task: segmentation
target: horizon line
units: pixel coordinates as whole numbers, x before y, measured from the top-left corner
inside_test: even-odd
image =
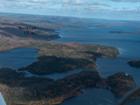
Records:
[[[116,18],[112,19],[108,18],[103,18],[91,17],[77,16],[61,15],[56,15],[42,14],[38,14],[32,13],[34,14],[30,13],[26,13],[12,12],[4,12],[0,11],[0,14],[12,14],[15,15],[13,14],[18,15],[29,15],[38,16],[42,16],[55,17],[60,17],[71,18],[75,18],[79,19],[77,18],[82,19],[95,19],[102,20],[115,21],[133,21],[140,22],[140,20],[135,19],[137,20],[131,19],[114,19]],[[2,15],[0,15],[0,16],[1,16]]]

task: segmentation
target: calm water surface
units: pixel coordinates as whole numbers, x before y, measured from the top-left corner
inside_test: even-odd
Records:
[[[117,101],[115,97],[114,97],[112,93],[106,90],[100,89],[88,89],[86,90],[85,90],[83,94],[77,97],[75,97],[63,103],[62,105],[117,105],[116,102]]]
[[[38,49],[30,48],[17,48],[19,49],[14,49],[4,52],[0,52],[0,68],[5,68],[3,67],[7,68],[11,68],[16,69],[21,67],[26,66],[32,63],[37,60],[37,55],[38,57],[37,50]]]

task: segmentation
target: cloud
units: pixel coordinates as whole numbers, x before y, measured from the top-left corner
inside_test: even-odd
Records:
[[[95,2],[91,2],[91,0],[0,0],[3,2],[0,4],[9,4],[7,3],[12,4],[17,4],[21,5],[22,3],[22,5],[27,4],[29,4],[33,6],[38,6],[53,5],[61,5],[59,4],[64,5],[68,5],[72,6],[70,5],[77,6],[81,6],[96,5],[107,6],[107,4]]]
[[[112,0],[110,1],[119,2],[132,2],[137,3],[135,2],[140,2],[140,0]]]
[[[87,16],[92,16],[96,15],[103,16],[111,13],[120,12],[120,14],[128,14],[132,15],[140,13],[140,0],[0,0],[0,12],[5,11],[16,12],[27,13],[44,14],[48,14],[46,13],[57,15],[68,15]]]

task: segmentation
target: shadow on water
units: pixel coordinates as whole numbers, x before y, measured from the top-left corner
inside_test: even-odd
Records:
[[[84,90],[84,93],[81,95],[77,97],[75,97],[71,99],[70,100],[65,102],[62,104],[60,105],[117,105],[116,102],[117,104],[117,99],[114,97],[112,93],[106,90],[102,89],[87,89],[89,90]]]

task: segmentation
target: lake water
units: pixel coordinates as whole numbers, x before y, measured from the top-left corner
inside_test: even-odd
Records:
[[[101,44],[110,46],[118,48],[120,52],[120,55],[115,59],[101,58],[97,60],[98,69],[102,76],[105,77],[113,74],[119,72],[125,72],[132,75],[136,81],[137,85],[140,85],[140,77],[139,79],[140,73],[140,69],[136,69],[129,66],[127,63],[129,60],[133,60],[140,59],[140,22],[136,22],[118,21],[113,21],[99,22],[101,21],[96,22],[91,20],[90,21],[86,27],[82,25],[79,27],[74,28],[70,27],[66,27],[62,29],[59,30],[60,34],[61,34],[62,38],[57,41],[60,42],[78,42],[86,44]],[[97,89],[91,89],[86,92],[79,97],[71,99],[70,101],[65,102],[61,105],[94,105],[92,104],[99,105],[115,105],[117,102],[117,98],[115,101],[114,96],[112,93],[111,95],[109,91],[108,91]],[[140,104],[139,102],[138,102],[133,105],[137,105]]]
[[[125,104],[123,105],[139,105],[140,101],[140,100],[134,100],[130,102],[128,102]]]
[[[114,103],[117,101],[115,97],[114,97],[112,93],[106,90],[100,89],[88,89],[84,91],[83,94],[77,97],[75,97],[67,101],[60,105],[117,105],[117,103]],[[113,97],[110,97],[111,96]]]
[[[37,60],[38,52],[37,54],[37,49],[31,48],[20,48],[16,49],[13,49],[8,51],[2,52],[0,52],[0,68],[11,68],[15,69],[23,67],[28,65],[32,63]]]
[[[39,75],[33,74],[29,72],[24,72],[26,77],[31,77],[44,78],[49,78],[55,80],[62,79],[68,76],[79,73],[82,71],[84,70],[82,70],[78,69],[80,70],[75,70],[61,73],[56,73],[45,75]]]

